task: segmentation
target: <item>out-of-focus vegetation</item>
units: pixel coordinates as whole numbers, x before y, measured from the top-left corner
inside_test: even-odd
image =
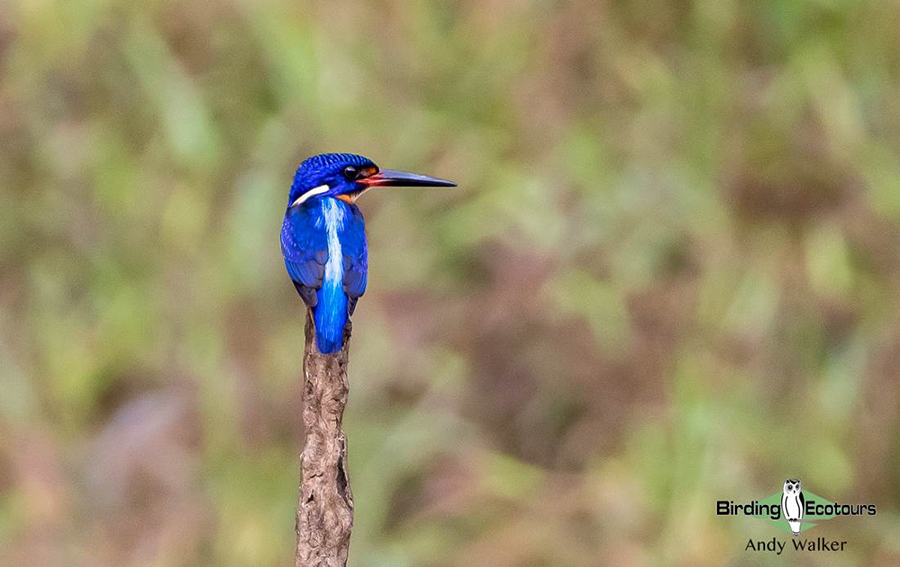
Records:
[[[356,514],[350,564],[361,566],[753,565],[788,561],[808,565],[900,565],[900,302],[900,3],[830,0],[696,0],[375,2],[23,0],[0,4],[0,564],[20,566],[273,566],[290,564],[301,432],[299,414],[304,310],[283,269],[277,237],[291,176],[302,157],[325,151],[354,151],[385,165],[455,179],[457,190],[374,190],[361,201],[370,239],[370,286],[354,317],[348,428]],[[764,521],[715,517],[715,500],[763,498],[796,475],[806,488],[835,501],[877,503],[876,518],[834,519],[809,533],[849,541],[845,553],[774,557],[743,552],[748,538],[784,537]]]

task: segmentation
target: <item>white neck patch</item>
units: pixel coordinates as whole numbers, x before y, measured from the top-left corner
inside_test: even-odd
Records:
[[[330,186],[326,184],[314,188],[309,190],[296,199],[291,205],[292,207],[301,204],[311,197],[322,194],[330,190]]]

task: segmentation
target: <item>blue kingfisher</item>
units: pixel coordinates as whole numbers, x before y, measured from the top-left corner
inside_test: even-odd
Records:
[[[363,215],[354,202],[366,191],[376,186],[456,186],[452,181],[401,171],[382,170],[369,159],[358,155],[342,153],[330,153],[310,157],[301,163],[293,179],[280,235],[282,251],[287,271],[301,298],[313,312],[317,350],[326,355],[341,350],[345,327],[367,285],[367,249]]]

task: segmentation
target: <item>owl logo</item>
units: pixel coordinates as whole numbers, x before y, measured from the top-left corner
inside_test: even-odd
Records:
[[[783,495],[781,501],[781,507],[785,520],[787,521],[794,536],[799,535],[805,506],[805,500],[801,488],[801,483],[799,479],[788,479],[784,482],[783,489]]]

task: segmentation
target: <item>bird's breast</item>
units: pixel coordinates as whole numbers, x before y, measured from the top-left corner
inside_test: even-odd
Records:
[[[337,286],[342,285],[343,267],[343,255],[340,234],[344,227],[344,205],[335,199],[326,197],[321,200],[321,220],[326,233],[328,253],[328,259],[325,266],[325,283]]]

